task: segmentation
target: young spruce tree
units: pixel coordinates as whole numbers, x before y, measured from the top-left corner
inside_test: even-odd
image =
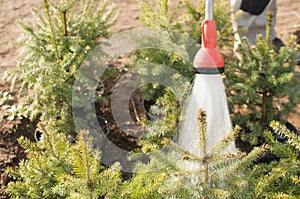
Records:
[[[7,74],[7,78],[12,84],[12,89],[17,89],[16,84],[21,84],[22,93],[21,96],[21,107],[26,107],[32,120],[39,119],[46,125],[54,125],[57,131],[69,133],[74,131],[74,127],[72,115],[72,91],[77,72],[82,62],[90,51],[99,43],[100,39],[109,36],[110,33],[109,28],[116,22],[115,5],[109,5],[109,2],[105,0],[100,2],[93,0],[63,0],[59,1],[43,0],[41,2],[42,9],[33,11],[37,21],[33,27],[23,24],[24,33],[21,39],[22,53],[16,68]]]
[[[7,193],[13,198],[96,198],[109,196],[109,192],[113,192],[121,181],[119,165],[115,165],[110,168],[103,167],[100,163],[100,155],[94,151],[88,138],[87,132],[83,131],[75,138],[75,143],[70,143],[66,135],[74,132],[74,127],[72,113],[72,91],[77,72],[82,62],[90,51],[99,44],[102,39],[110,35],[110,27],[116,22],[115,5],[110,5],[108,1],[82,0],[41,0],[42,9],[33,11],[38,21],[33,27],[21,24],[25,31],[21,41],[22,49],[22,54],[16,69],[11,71],[7,75],[7,79],[11,81],[13,89],[17,89],[16,85],[20,84],[23,92],[21,96],[22,107],[26,107],[32,120],[39,120],[41,125],[36,126],[42,134],[41,140],[35,143],[21,137],[19,141],[27,153],[26,159],[21,161],[18,167],[8,171],[14,180],[8,184]]]
[[[39,142],[32,142],[22,136],[19,140],[20,144],[24,147],[27,153],[27,158],[21,161],[19,167],[15,168],[10,168],[8,172],[14,180],[8,184],[6,192],[13,198],[39,198],[52,199],[57,198],[61,199],[66,198],[87,198],[91,199],[108,196],[116,191],[121,182],[121,176],[120,167],[117,163],[108,168],[100,164],[100,152],[92,148],[92,142],[87,131],[81,131],[79,135],[78,140],[75,144],[70,143],[65,134],[59,133],[55,133],[50,131],[40,124],[40,129],[43,129],[43,133]]]
[[[269,131],[265,131],[264,135],[267,139],[270,150],[280,158],[279,161],[274,161],[268,164],[260,164],[255,166],[251,175],[255,181],[253,182],[255,191],[254,198],[298,198],[300,194],[300,137],[294,133],[289,130],[286,126],[281,124],[278,122],[272,121],[270,125],[273,131],[283,138],[284,143],[277,141],[279,140],[274,139],[273,133]]]
[[[225,82],[229,106],[233,115],[233,123],[242,126],[241,139],[249,142],[253,145],[261,144],[264,142],[263,131],[267,129],[271,121],[276,120],[286,124],[289,114],[295,111],[296,105],[300,102],[299,93],[299,85],[296,80],[297,75],[295,71],[295,61],[296,53],[299,52],[299,46],[295,46],[295,41],[293,38],[283,47],[277,53],[274,46],[270,43],[270,26],[272,19],[270,12],[268,15],[268,22],[266,32],[266,39],[263,39],[261,35],[257,36],[256,46],[250,46],[246,38],[244,38],[238,51],[243,59],[231,59],[227,66]]]
[[[239,128],[237,127],[228,136],[224,137],[222,141],[215,145],[211,151],[203,153],[201,157],[196,156],[183,149],[169,139],[165,138],[162,143],[164,145],[160,148],[151,148],[143,153],[150,158],[147,163],[140,162],[135,167],[135,173],[132,179],[126,181],[123,185],[120,193],[116,193],[122,198],[175,198],[223,198],[253,198],[253,186],[249,183],[249,174],[252,171],[251,164],[264,154],[266,150],[264,146],[260,148],[255,148],[249,155],[241,154],[233,154],[226,152],[226,149],[234,140]],[[199,129],[200,148],[205,148],[206,144],[206,113],[200,110],[198,119],[200,127]]]

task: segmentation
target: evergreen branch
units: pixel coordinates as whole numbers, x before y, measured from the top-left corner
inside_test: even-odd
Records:
[[[153,27],[153,22],[155,22],[155,12],[151,6],[149,0],[137,0],[138,5],[141,10],[142,15],[141,16],[141,21],[143,21],[147,26],[152,27]]]
[[[295,184],[300,184],[300,176],[297,176],[295,175],[291,177],[292,182]]]
[[[263,178],[258,179],[258,182],[256,183],[255,190],[255,197],[253,198],[261,198],[265,196],[265,192],[264,194],[265,189],[266,189],[272,185],[275,181],[280,179],[281,178],[285,177],[286,173],[286,170],[281,167],[276,167],[278,168],[273,168],[271,172]]]
[[[66,9],[65,11],[64,9],[62,12],[62,18],[64,30],[64,36],[67,36],[65,37],[69,36],[68,32],[67,21],[67,17],[66,19],[67,13]]]
[[[288,143],[292,146],[299,151],[300,151],[300,137],[294,133],[293,133],[289,130],[288,130],[286,126],[281,124],[277,121],[272,121],[270,125],[273,130],[281,136],[283,137],[287,137],[287,143]]]
[[[275,139],[272,133],[268,131],[265,131],[263,134],[268,142],[268,146],[269,145],[271,150],[274,154],[279,156],[280,157],[288,158],[292,158],[296,159],[297,158],[297,154],[293,153],[293,150],[291,145],[284,144],[279,142],[276,140]]]
[[[51,139],[50,135],[46,129],[44,124],[40,123],[38,125],[41,129],[45,136],[47,143],[48,145],[49,143],[49,147],[51,154],[52,152],[53,157],[57,158],[58,160],[59,158],[55,151],[54,143],[52,143],[52,139]]]
[[[98,7],[97,12],[98,13],[95,18],[101,18],[101,25],[102,24],[106,24],[107,27],[110,27],[116,23],[120,13],[120,10],[116,11],[116,13],[114,13],[116,9],[116,5],[114,4],[113,4],[108,7],[108,1],[104,2]],[[101,17],[100,14],[104,15]],[[112,17],[113,13],[115,15]],[[103,14],[104,13],[106,14]]]
[[[273,15],[271,11],[270,10],[267,14],[267,18],[266,29],[266,41],[267,45],[265,46],[269,47],[271,44],[271,28],[273,19]],[[269,49],[266,50],[269,51]]]
[[[188,1],[190,0],[185,0],[185,5],[187,12],[191,14],[191,15],[195,21],[200,21],[200,19],[203,15],[203,14],[197,11],[193,8],[193,5]]]
[[[208,189],[207,190],[207,194],[204,195],[206,196],[202,198],[205,199],[216,198],[227,199],[231,199],[232,197],[231,198],[231,193],[228,191],[222,189],[210,188]]]
[[[203,179],[202,183],[207,186],[209,185],[209,169],[208,155],[206,150],[207,148],[207,131],[206,114],[204,110],[199,109],[198,115],[200,140],[199,139],[200,147],[202,150],[202,154],[201,154],[203,159],[202,163],[204,168],[202,173]]]
[[[224,169],[232,167],[234,165],[238,164],[240,156],[229,154],[224,154],[222,155],[215,155],[211,158],[210,159],[211,165],[210,163],[209,167],[210,165],[209,170],[213,172],[216,172],[224,170]]]
[[[180,169],[176,163],[176,158],[172,156],[172,155],[166,146],[164,149],[160,150],[156,151],[158,152],[151,153],[150,158],[151,156],[151,159],[155,160],[161,164],[162,164],[162,166],[166,167],[171,170],[176,171],[178,171]],[[175,154],[177,155],[176,151]],[[164,150],[165,149],[167,150]]]
[[[163,16],[167,18],[168,16],[169,7],[168,4],[169,0],[162,0],[158,2],[159,6],[159,16]]]
[[[55,49],[55,54],[57,63],[59,64],[60,62],[60,57],[56,38],[52,22],[51,18],[50,13],[49,7],[48,0],[44,0],[44,5],[43,3],[45,10],[45,14],[46,12],[47,19],[49,23],[51,31],[51,37],[52,43]]]
[[[256,161],[260,158],[264,156],[267,153],[268,149],[266,145],[264,145],[260,147],[255,147],[248,155],[244,157],[235,165],[231,168],[229,170],[227,175],[232,175],[237,172],[242,168],[245,168],[251,166]]]
[[[242,129],[238,126],[236,126],[233,130],[233,131],[226,135],[221,141],[214,145],[210,152],[208,153],[208,157],[210,157],[216,154],[219,154],[225,151],[227,151],[226,150],[230,144],[232,144],[237,137],[239,132]]]
[[[82,136],[81,140],[82,138],[82,149],[85,166],[86,174],[86,186],[88,187],[89,193],[89,197],[90,199],[94,198],[92,196],[92,184],[90,171],[90,167],[88,157],[88,152],[86,146],[86,144],[83,139],[84,139]],[[83,135],[84,134],[80,135],[83,136]]]
[[[265,198],[276,199],[296,199],[299,197],[295,196],[291,196],[290,194],[286,194],[282,192],[275,192],[271,193],[265,194]]]
[[[195,162],[202,162],[204,161],[203,157],[200,157],[184,149],[177,144],[172,142],[170,142],[170,144],[165,146],[165,148],[168,148],[170,150],[175,150],[175,152],[182,154],[181,159],[184,160],[189,160]]]
[[[183,4],[182,0],[179,0],[177,6],[176,4],[175,8],[172,13],[169,14],[169,17],[170,21],[175,21],[176,19],[177,17],[178,19],[178,13],[180,13],[180,9],[182,6],[182,2]]]
[[[78,138],[79,146],[79,151],[78,151],[81,155],[76,158],[75,157],[73,162],[74,166],[74,170],[77,174],[77,175],[81,176],[85,178],[85,185],[87,188],[89,192],[89,198],[92,199],[92,191],[93,183],[91,179],[91,170],[90,172],[91,167],[90,163],[91,159],[89,152],[88,145],[89,145],[88,141],[86,141],[88,133],[87,131],[81,131],[79,135],[79,140]],[[78,166],[78,163],[82,163],[80,164]]]

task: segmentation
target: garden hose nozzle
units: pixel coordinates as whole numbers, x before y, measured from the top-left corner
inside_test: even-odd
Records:
[[[202,24],[202,46],[195,56],[193,65],[194,65],[195,72],[201,74],[220,74],[224,72],[224,60],[222,55],[217,47],[217,35],[216,22],[212,19],[213,17],[213,0],[207,0],[206,3],[206,19]]]

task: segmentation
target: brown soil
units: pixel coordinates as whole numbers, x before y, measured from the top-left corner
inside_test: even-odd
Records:
[[[24,1],[20,0],[10,1],[0,0],[0,77],[1,79],[6,69],[15,67],[17,60],[19,49],[15,42],[23,31],[17,22],[21,21],[27,24],[31,24],[36,21],[31,14],[31,8],[39,9],[39,1],[30,0]],[[24,158],[24,152],[17,142],[17,138],[21,135],[25,135],[33,140],[34,125],[25,119],[21,120],[17,120],[9,121],[0,107],[0,114],[0,198],[7,198],[3,192],[9,180],[9,178],[4,171],[7,166],[16,166],[20,159]],[[300,30],[300,0],[278,0],[277,30],[279,39],[280,37],[285,43],[289,37],[298,30]],[[115,2],[121,10],[120,16],[116,25],[113,29],[114,33],[121,31],[131,29],[140,25],[139,16],[139,10],[137,6],[136,0],[111,0],[111,2]],[[129,138],[112,123],[114,122],[110,113],[108,107],[99,107],[99,109],[112,125],[110,127],[110,139],[115,139],[115,143],[127,150],[129,150],[136,146],[134,138]],[[300,117],[292,113],[288,120],[300,131]],[[10,84],[0,80],[0,92],[9,91]],[[105,94],[108,96],[113,85],[114,81],[105,82],[107,90]],[[7,102],[7,104],[18,104],[17,99]],[[140,102],[141,98],[137,95],[135,100]],[[146,116],[138,114],[138,117],[142,118]],[[139,106],[137,112],[142,112]],[[300,105],[298,105],[298,110],[300,113]],[[299,65],[296,70],[300,71]],[[10,95],[16,96],[15,92]],[[197,0],[192,0],[192,2],[197,2]],[[136,118],[136,115],[131,116]],[[297,34],[300,35],[299,31]]]

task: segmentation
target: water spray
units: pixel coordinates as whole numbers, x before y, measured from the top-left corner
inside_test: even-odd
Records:
[[[206,151],[208,152],[227,135],[232,131],[232,126],[228,108],[224,85],[221,74],[224,72],[224,60],[222,55],[217,47],[217,37],[216,22],[213,20],[214,0],[206,0],[206,16],[204,21],[202,24],[202,45],[201,47],[195,56],[193,65],[196,73],[190,98],[188,102],[185,114],[185,118],[181,126],[177,142],[181,147],[198,156],[201,157],[203,152],[199,147],[199,130],[198,111],[201,109],[206,112],[207,135],[206,146]],[[229,152],[236,152],[233,142],[226,151]]]

